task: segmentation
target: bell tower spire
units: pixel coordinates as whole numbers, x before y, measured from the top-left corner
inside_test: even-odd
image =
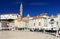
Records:
[[[21,2],[20,9],[20,15],[22,18],[23,14],[23,6]]]

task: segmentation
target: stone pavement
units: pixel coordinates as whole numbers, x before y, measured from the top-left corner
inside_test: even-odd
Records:
[[[57,37],[50,34],[40,33],[42,32],[36,32],[24,31],[0,31],[0,39],[58,39],[60,38],[60,36],[57,38]]]

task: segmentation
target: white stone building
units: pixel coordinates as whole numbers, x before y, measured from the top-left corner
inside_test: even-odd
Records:
[[[58,16],[58,25],[60,28],[60,14],[56,15]]]
[[[56,28],[57,24],[60,28],[60,15],[56,16],[49,16],[46,14],[42,14],[38,16],[30,17],[29,12],[26,17],[23,17],[23,6],[21,2],[20,9],[20,14],[6,14],[0,15],[0,20],[7,19],[14,19],[15,26],[19,28],[23,28],[27,26],[29,26],[27,27],[33,30],[34,29],[40,29],[38,30],[43,29],[51,30],[52,26],[54,28]],[[52,20],[54,21],[51,21]],[[52,23],[53,23],[53,24],[52,25]]]
[[[18,18],[18,14],[1,14],[0,17],[1,20],[6,19],[17,19]]]

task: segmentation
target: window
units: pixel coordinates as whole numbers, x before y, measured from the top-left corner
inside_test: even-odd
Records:
[[[51,21],[54,21],[54,19],[51,19]]]
[[[39,25],[40,27],[40,23],[39,21]]]
[[[51,19],[50,22],[50,24],[54,24],[55,20],[54,22],[54,19]]]
[[[34,25],[35,27],[35,22]]]

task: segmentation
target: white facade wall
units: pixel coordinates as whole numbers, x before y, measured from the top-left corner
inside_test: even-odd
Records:
[[[42,17],[41,22],[41,26],[44,26],[44,19]]]
[[[54,24],[49,23],[52,21],[50,21],[51,19],[50,17],[47,21],[47,26],[50,30],[52,27],[56,29],[57,25],[58,18],[57,20],[57,18],[53,18],[54,20]]]
[[[34,20],[29,20],[29,27],[35,26],[34,25]]]
[[[44,22],[43,18],[39,18],[40,26],[44,26]]]
[[[0,15],[0,19],[17,19],[17,14],[3,14],[5,15]]]
[[[36,19],[35,22],[35,26],[39,26],[39,19]]]
[[[14,22],[15,26],[19,28],[23,28],[24,26],[24,22],[22,21],[15,20]]]
[[[54,18],[55,21],[54,26],[55,27],[59,26],[57,25],[58,19],[59,18]]]
[[[48,19],[47,22],[47,26],[51,26],[50,21],[50,19]]]
[[[58,25],[60,28],[60,13],[58,16]]]
[[[40,22],[40,26],[44,26],[44,22],[45,23],[43,18],[39,18],[41,19],[34,19],[33,22],[33,26],[35,22],[35,26],[39,26],[39,22]]]
[[[29,20],[29,26],[33,27],[34,25],[34,27],[39,26],[45,27],[47,29],[51,29],[53,27],[57,27],[57,20],[60,24],[60,19],[59,22],[57,16],[55,19],[53,16],[54,21],[55,21],[52,27],[52,24],[50,22],[51,18],[47,17],[45,18],[41,18],[37,19]],[[40,21],[40,26],[39,24]]]
[[[41,22],[41,18],[39,18],[40,25],[38,26],[42,26]]]

